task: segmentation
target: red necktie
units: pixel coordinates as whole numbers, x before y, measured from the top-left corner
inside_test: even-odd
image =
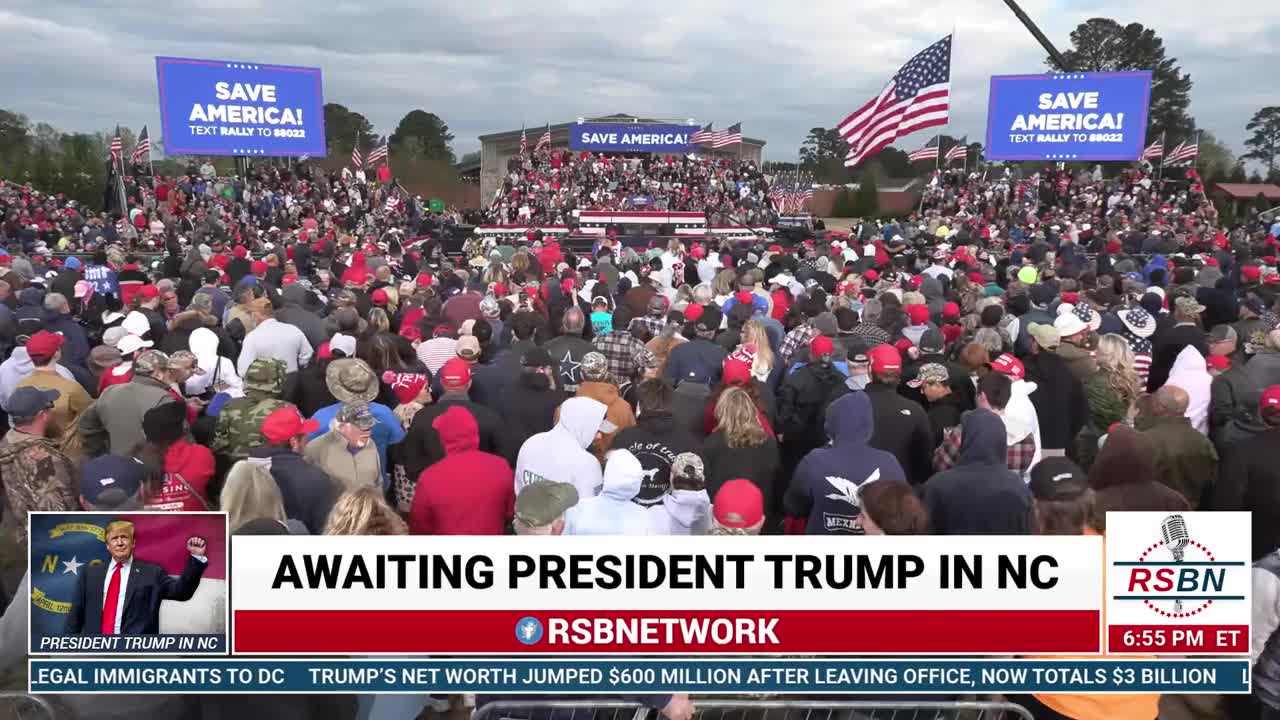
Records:
[[[102,621],[102,634],[115,634],[115,623],[120,590],[122,565],[117,563],[110,579],[104,603]]]

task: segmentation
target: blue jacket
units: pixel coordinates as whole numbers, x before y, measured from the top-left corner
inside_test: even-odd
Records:
[[[874,419],[871,402],[864,391],[846,393],[829,405],[826,412],[825,429],[832,442],[830,446],[810,451],[798,465],[785,498],[785,506],[789,515],[808,517],[806,530],[807,534],[862,534],[854,522],[861,512],[858,490],[864,483],[877,480],[907,480],[906,474],[893,454],[868,446],[874,430]]]
[[[405,432],[399,421],[390,408],[380,403],[368,403],[369,408],[376,421],[371,432],[371,438],[378,450],[382,469],[384,486],[390,482],[387,448],[398,443],[405,438]],[[313,417],[319,424],[319,428],[308,437],[309,441],[327,432],[330,424],[343,404],[338,403],[319,409]]]

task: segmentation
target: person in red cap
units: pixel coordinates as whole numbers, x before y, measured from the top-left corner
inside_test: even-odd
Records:
[[[252,269],[252,263],[249,257],[248,249],[242,245],[236,245],[232,251],[232,258],[228,261],[225,269],[226,273],[230,278],[230,283],[234,288],[242,279],[250,274]]]
[[[1273,385],[1263,389],[1257,409],[1264,429],[1253,437],[1239,441],[1225,456],[1210,503],[1212,510],[1252,511],[1252,555],[1255,560],[1271,554],[1280,548],[1280,463],[1276,462],[1276,447],[1280,440],[1280,385]]]
[[[468,410],[477,422],[479,436],[478,449],[490,453],[499,453],[503,422],[495,411],[470,399],[469,392],[472,385],[472,365],[465,360],[456,357],[444,363],[433,379],[433,384],[438,384],[441,393],[437,400],[416,414],[399,448],[407,476],[411,480],[419,477],[423,470],[445,457],[445,449],[433,422],[452,407],[460,406]]]
[[[339,494],[338,486],[323,470],[305,460],[302,455],[308,436],[321,428],[316,420],[305,420],[295,406],[288,405],[272,411],[262,422],[261,432],[266,444],[249,450],[248,457],[262,461],[269,461],[271,474],[280,490],[286,517],[302,522],[312,534],[322,534],[328,516]]]
[[[930,454],[933,445],[931,429],[927,414],[919,404],[900,395],[897,390],[902,378],[903,361],[900,352],[892,345],[879,345],[868,351],[872,380],[865,390],[871,402],[874,420],[874,431],[869,445],[894,455],[905,472],[907,481],[917,485],[926,481],[932,472]]]
[[[162,294],[157,286],[152,284],[141,285],[133,299],[132,308],[144,315],[150,327],[147,338],[159,346],[168,330],[167,318],[162,308]]]
[[[712,506],[713,523],[707,532],[711,535],[759,535],[765,521],[764,498],[760,489],[749,480],[738,478],[724,483],[714,495]]]
[[[809,361],[795,370],[784,379],[778,393],[776,430],[783,438],[783,468],[794,468],[808,452],[825,444],[828,439],[823,428],[823,414],[830,400],[846,391],[845,376],[834,364],[845,359],[836,356],[837,348],[831,338],[825,335],[818,335],[809,342]]]
[[[512,467],[504,458],[479,449],[479,427],[474,415],[466,408],[454,405],[433,420],[432,425],[442,446],[444,457],[426,468],[418,477],[408,520],[411,533],[423,535],[503,535],[508,522],[513,518],[515,498]]]
[[[60,366],[64,336],[41,330],[29,338],[26,347],[32,366],[30,374],[19,381],[14,388],[30,387],[58,391],[58,396],[53,405],[47,430],[48,437],[58,444],[62,452],[75,462],[81,460],[81,440],[79,432],[79,416],[92,404],[92,399],[80,384],[62,373],[71,374]]]

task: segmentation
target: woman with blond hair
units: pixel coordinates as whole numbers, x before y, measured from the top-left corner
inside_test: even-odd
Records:
[[[268,519],[284,523],[286,519],[282,496],[278,485],[271,474],[269,462],[256,459],[238,461],[230,470],[220,496],[220,506],[228,515],[228,526],[233,532],[251,520]]]
[[[702,453],[704,462],[707,492],[712,496],[728,481],[738,478],[747,479],[760,488],[765,500],[765,513],[770,520],[765,527],[774,527],[778,502],[774,488],[775,479],[780,463],[779,444],[763,426],[757,406],[748,392],[740,387],[731,386],[724,389],[715,405],[716,431],[706,438]]]
[[[366,486],[344,492],[338,499],[330,513],[324,532],[325,535],[408,535],[408,529],[406,523],[386,502],[380,487]]]
[[[741,346],[754,345],[754,355],[752,361],[751,374],[754,379],[767,384],[772,390],[776,390],[777,385],[781,378],[781,369],[775,358],[764,323],[757,319],[751,319],[744,324],[741,335]]]
[[[732,268],[727,268],[720,271],[715,277],[712,282],[713,302],[719,307],[723,307],[725,303],[735,292],[737,277],[736,273]]]
[[[1128,341],[1120,334],[1110,333],[1099,338],[1096,354],[1097,371],[1084,386],[1088,408],[1088,421],[1077,437],[1077,458],[1082,468],[1087,470],[1097,455],[1099,438],[1106,434],[1114,423],[1126,423],[1132,418],[1133,408],[1140,394],[1140,380],[1135,368],[1135,356]]]

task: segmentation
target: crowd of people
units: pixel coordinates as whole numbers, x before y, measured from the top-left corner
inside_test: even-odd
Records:
[[[1106,510],[1251,510],[1256,570],[1280,586],[1280,320],[1277,315],[1279,225],[1252,216],[1224,226],[1196,177],[1156,181],[1140,166],[1117,173],[1053,171],[1022,180],[1008,174],[944,173],[930,181],[919,214],[901,220],[867,220],[794,246],[677,239],[639,252],[605,236],[590,254],[574,255],[549,237],[491,240],[471,258],[444,258],[433,240],[407,243],[438,223],[358,178],[270,168],[249,178],[181,177],[130,188],[131,209],[118,220],[9,182],[0,188],[0,345],[0,401],[9,427],[0,444],[7,538],[24,550],[26,511],[224,509],[235,534],[441,535],[1103,534]],[[763,180],[753,169],[709,160],[558,155],[548,166],[514,168],[495,210],[506,218],[526,201],[548,223],[585,200],[607,207],[641,191],[681,209],[754,213],[767,209]],[[1041,718],[1180,717],[1179,698],[1150,695],[1040,695],[1017,698]],[[1273,607],[1254,622],[1254,710],[1280,713],[1280,646]],[[415,717],[427,698],[361,699],[360,717]],[[695,703],[680,695],[648,700],[672,720],[688,720]],[[10,580],[5,629],[28,601]],[[148,247],[165,252],[152,263],[137,253]]]
[[[542,151],[511,157],[506,175],[487,209],[487,221],[495,224],[552,226],[576,224],[575,210],[644,210],[705,213],[711,225],[768,226],[778,216],[769,197],[769,182],[754,162],[709,155],[653,155],[645,153],[632,156],[564,150]]]

